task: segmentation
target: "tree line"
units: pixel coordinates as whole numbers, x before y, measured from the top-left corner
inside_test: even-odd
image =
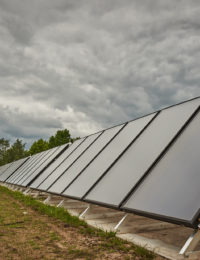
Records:
[[[55,135],[50,137],[48,141],[41,139],[34,141],[29,150],[26,150],[25,147],[26,144],[21,141],[23,140],[16,139],[16,141],[11,145],[9,140],[8,140],[4,138],[0,138],[0,166],[20,159],[52,148],[55,147],[62,145],[69,142],[75,142],[73,141],[79,138],[72,138],[70,134],[69,130],[65,129],[63,130],[58,130]]]

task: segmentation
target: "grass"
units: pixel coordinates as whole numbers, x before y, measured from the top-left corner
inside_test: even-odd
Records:
[[[125,258],[123,259],[133,259],[137,256],[141,257],[139,259],[149,260],[155,258],[155,255],[144,248],[140,247],[116,237],[116,232],[106,232],[102,230],[94,228],[88,225],[85,221],[81,220],[77,217],[70,215],[64,208],[47,205],[30,196],[26,196],[20,192],[16,191],[12,191],[5,187],[0,186],[0,192],[5,194],[20,202],[25,206],[30,208],[35,211],[41,214],[49,217],[54,220],[58,220],[70,227],[76,228],[81,235],[86,235],[90,237],[98,237],[100,242],[96,247],[97,249],[102,251],[107,250],[110,252],[117,251],[121,252],[125,254],[131,254],[132,258],[128,255],[123,257]],[[70,258],[66,259],[74,259],[78,258],[89,259],[95,259],[93,252],[89,252],[88,250],[84,249],[77,248],[72,246],[73,247],[68,247],[67,253]],[[20,224],[16,222],[11,223],[7,223],[7,226],[12,227],[19,228],[23,227],[24,222],[29,220],[27,215]],[[54,232],[50,232],[49,235],[51,241],[59,242],[61,238],[58,234]],[[34,249],[40,249],[40,245],[31,240],[29,243]],[[19,207],[18,203],[12,202],[15,208]],[[0,226],[1,224],[1,215],[0,217]]]
[[[94,259],[94,254],[93,254],[87,250],[83,249],[77,249],[73,247],[70,247],[67,252],[67,253],[72,259],[79,258],[83,258],[87,260],[91,260]]]

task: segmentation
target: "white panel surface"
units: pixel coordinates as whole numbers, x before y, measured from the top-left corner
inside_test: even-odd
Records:
[[[67,150],[64,151],[49,167],[44,170],[41,174],[30,186],[32,188],[36,188],[55,170],[67,159],[70,155],[80,144],[86,138],[82,138],[77,140],[74,143],[68,147]]]
[[[95,140],[101,133],[101,132],[87,137],[67,159],[41,184],[38,188],[44,190],[48,189],[59,177],[65,171],[71,166],[74,162],[88,147],[91,143],[95,141]]]
[[[38,166],[34,171],[32,171],[27,179],[26,178],[22,184],[25,186],[30,185],[30,184],[33,180],[33,179],[37,177],[37,175],[39,175],[42,170],[49,165],[55,158],[59,154],[66,148],[67,144],[66,144],[59,146],[54,149],[51,154],[48,154],[47,158],[39,165]]]
[[[23,163],[29,159],[30,158],[24,158],[19,160],[18,160],[12,163],[12,165],[5,171],[4,172],[0,177],[0,181],[4,181],[20,167]]]
[[[58,179],[50,189],[51,192],[61,193],[80,172],[88,165],[91,161],[101,150],[118,132],[123,126],[124,125],[120,125],[107,130],[103,132],[103,133],[87,150],[67,171]]]
[[[91,191],[85,199],[104,204],[112,205],[117,207],[131,190],[143,176],[148,169],[154,162],[186,122],[192,114],[198,107],[200,104],[200,98],[192,101],[171,107],[162,111],[143,133],[115,164],[98,184]]]
[[[152,114],[145,117],[129,122],[123,129],[109,144],[98,156],[82,173],[69,187],[63,194],[79,198],[82,198],[84,195],[109,167],[117,158],[127,147],[136,137],[143,129],[153,118],[157,114]]]
[[[185,130],[165,155],[152,170],[150,174],[147,176],[125,204],[124,208],[132,210],[141,211],[146,213],[164,217],[165,219],[170,218],[178,219],[193,224],[195,220],[195,217],[199,210],[200,206],[199,200],[200,196],[200,139],[200,112],[198,115]]]
[[[56,148],[53,148],[49,150],[47,150],[47,152],[43,158],[34,165],[29,171],[25,172],[25,174],[16,182],[17,184],[25,186],[24,181],[30,177],[28,176],[31,176],[35,170],[39,168],[49,157],[50,156],[58,149],[58,147],[54,147]]]

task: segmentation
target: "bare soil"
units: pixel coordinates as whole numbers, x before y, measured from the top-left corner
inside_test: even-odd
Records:
[[[135,260],[150,259],[160,260],[165,259],[158,256],[152,258],[147,258],[142,256],[138,256],[133,250],[116,250],[115,246],[111,247],[107,247],[105,238],[96,237],[92,235],[82,234],[80,228],[71,227],[67,224],[60,221],[39,213],[29,207],[25,206],[19,201],[11,196],[0,191],[0,260],[11,259],[15,260],[48,259],[54,259],[58,260],[65,259],[97,259],[108,259],[112,260],[129,259],[137,259]],[[132,246],[130,242],[124,245],[127,249]]]

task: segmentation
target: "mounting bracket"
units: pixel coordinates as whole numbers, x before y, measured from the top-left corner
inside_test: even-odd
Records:
[[[200,223],[198,226],[198,229],[194,230],[194,231],[187,240],[183,247],[182,248],[179,253],[181,255],[185,255],[186,253],[194,250],[200,241]]]

